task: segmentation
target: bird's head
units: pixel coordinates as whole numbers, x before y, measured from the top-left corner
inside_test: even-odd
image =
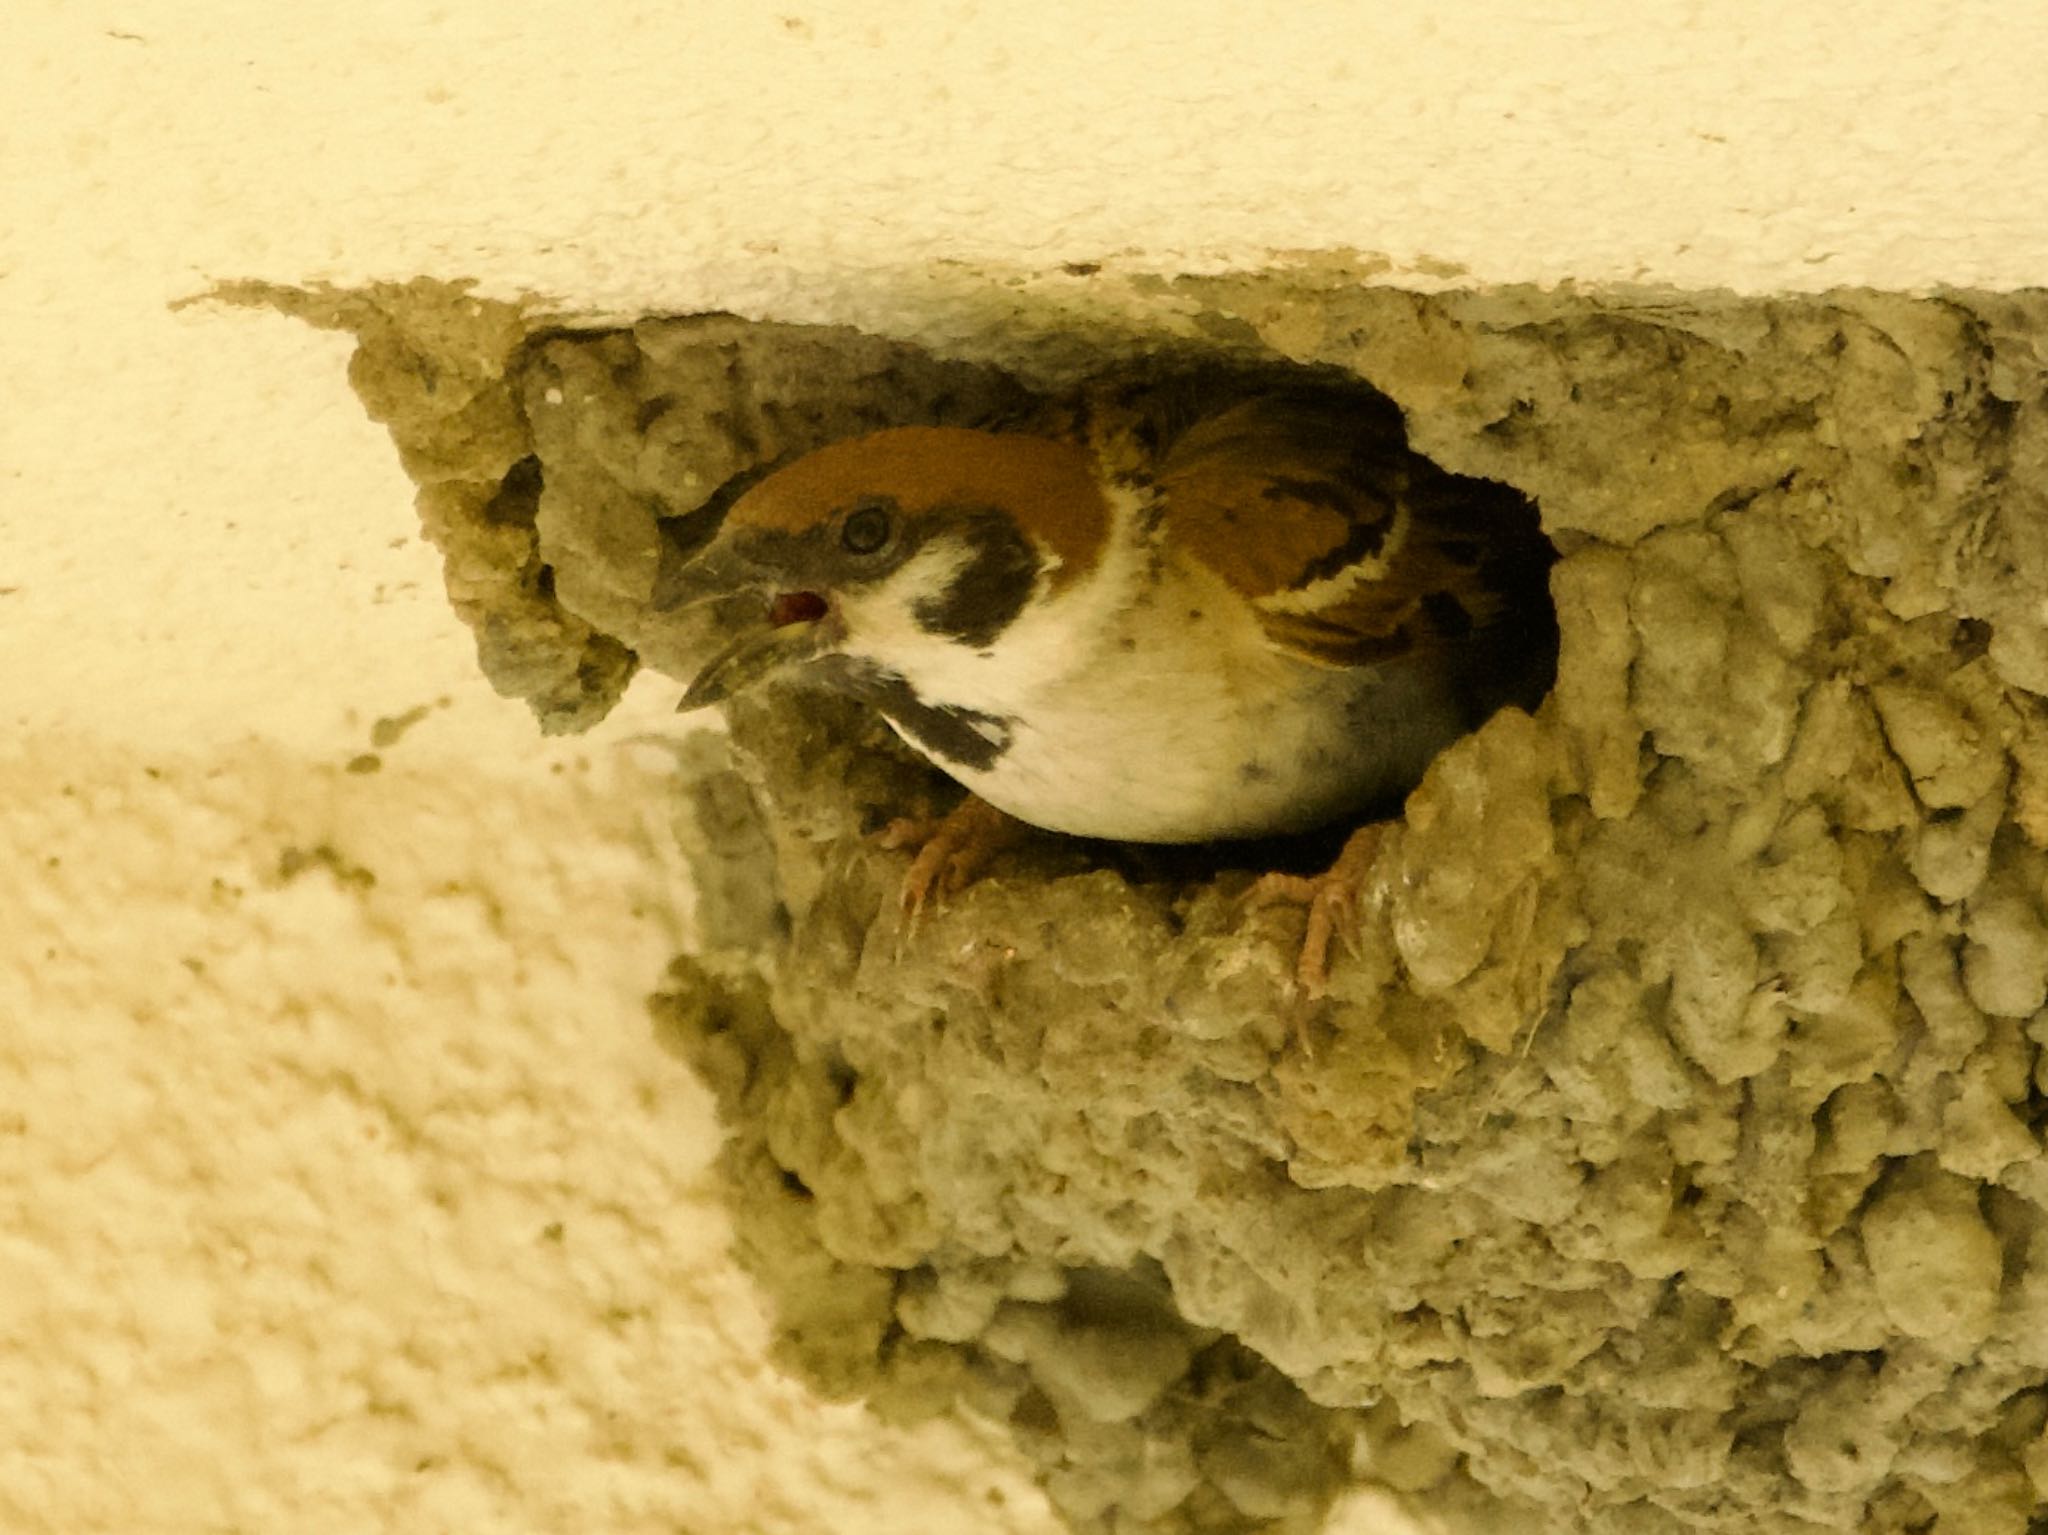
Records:
[[[1099,558],[1109,525],[1108,507],[1087,451],[1075,444],[1029,435],[934,427],[889,429],[826,446],[773,471],[733,499],[712,536],[665,585],[657,605],[672,608],[741,595],[755,605],[736,636],[701,671],[677,707],[687,710],[717,703],[775,673],[835,660],[842,666],[914,681],[966,653],[986,654],[1035,597],[1059,588]]]

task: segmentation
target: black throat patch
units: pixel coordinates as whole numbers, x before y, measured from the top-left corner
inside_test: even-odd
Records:
[[[995,508],[936,508],[944,518],[949,536],[957,536],[968,546],[969,558],[944,591],[916,602],[912,614],[923,629],[975,649],[986,648],[1012,622],[1028,600],[1036,584],[1041,563],[1035,549],[1010,515]]]
[[[1011,746],[1012,720],[956,705],[937,705],[926,702],[902,676],[842,657],[827,657],[816,665],[831,685],[876,707],[922,750],[941,763],[984,772],[991,770]]]

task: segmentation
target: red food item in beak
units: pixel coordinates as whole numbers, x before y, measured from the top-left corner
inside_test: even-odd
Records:
[[[777,594],[770,604],[768,619],[771,626],[780,628],[794,623],[814,621],[823,617],[828,609],[823,597],[814,592],[800,591]]]

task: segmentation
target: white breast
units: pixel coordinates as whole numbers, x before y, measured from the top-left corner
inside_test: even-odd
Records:
[[[1007,748],[986,772],[939,763],[992,805],[1033,825],[1072,834],[1142,842],[1190,842],[1294,832],[1326,824],[1411,786],[1436,750],[1459,731],[1454,706],[1438,675],[1416,662],[1376,668],[1325,668],[1275,650],[1246,603],[1203,566],[1167,563],[1154,571],[1151,551],[1128,544],[1062,593],[1031,605],[986,653],[955,645],[906,644],[879,659],[902,673],[922,698],[1010,721]]]

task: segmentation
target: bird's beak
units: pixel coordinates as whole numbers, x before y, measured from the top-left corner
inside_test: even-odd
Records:
[[[689,712],[719,703],[775,674],[819,655],[827,646],[825,601],[815,593],[799,591],[776,595],[766,572],[742,556],[721,531],[729,497],[721,495],[698,512],[664,523],[660,564],[650,602],[657,612],[679,613],[716,604],[719,627],[739,631],[700,671],[677,705],[677,712]]]
[[[658,613],[677,613],[733,597],[761,583],[760,573],[737,556],[726,539],[715,537],[686,550],[664,527],[658,568],[649,604]]]
[[[723,701],[774,674],[816,657],[825,649],[826,603],[813,592],[782,593],[765,604],[765,611],[704,666],[677,705],[677,712],[689,712]]]

